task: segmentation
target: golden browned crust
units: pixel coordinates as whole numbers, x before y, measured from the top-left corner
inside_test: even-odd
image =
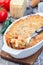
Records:
[[[43,26],[43,17],[42,17],[38,15],[31,16],[33,15],[30,16],[28,16],[24,19],[21,19],[17,22],[12,25],[12,26],[6,34],[5,39],[6,37],[6,41],[8,45],[9,46],[10,46],[10,42],[13,37],[14,40],[15,36],[16,35],[17,35],[19,40],[19,42],[16,40],[18,44],[22,38],[23,41],[24,41],[25,40],[36,30],[42,26]],[[29,46],[28,44],[28,47],[34,46],[34,45],[38,43],[35,43],[39,40],[39,41],[43,39],[43,34],[39,35],[39,37],[36,42],[36,39],[32,40],[34,41],[29,43],[33,43]],[[22,41],[22,45],[21,43],[20,46],[16,47],[21,49],[22,48],[27,48],[27,47],[23,45],[25,43],[23,42]],[[14,44],[16,43],[14,43],[12,44],[13,48],[15,48]],[[40,37],[42,39],[39,39]]]

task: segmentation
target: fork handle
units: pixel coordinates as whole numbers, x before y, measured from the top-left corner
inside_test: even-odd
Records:
[[[42,32],[43,32],[43,26],[41,27],[37,30],[35,32],[39,34]]]

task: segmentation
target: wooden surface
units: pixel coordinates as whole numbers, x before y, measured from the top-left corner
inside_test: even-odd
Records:
[[[8,60],[12,62],[18,63],[24,65],[33,65],[40,53],[41,53],[42,49],[42,47],[38,52],[31,56],[27,58],[23,59],[16,59],[10,56],[10,55],[3,51],[1,51],[0,56],[4,59]]]

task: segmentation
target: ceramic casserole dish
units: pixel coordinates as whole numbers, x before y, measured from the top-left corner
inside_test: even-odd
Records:
[[[32,55],[38,51],[43,45],[43,40],[40,41],[40,42],[33,46],[29,48],[21,49],[14,49],[8,46],[6,41],[5,36],[7,32],[11,27],[14,23],[19,21],[20,19],[24,19],[29,16],[31,16],[29,15],[27,16],[25,16],[17,20],[15,20],[15,22],[14,22],[8,27],[4,34],[3,39],[4,44],[2,48],[2,50],[8,53],[13,57],[18,58],[18,59],[25,58]],[[43,14],[42,13],[38,13],[36,14],[32,14],[32,16],[39,14],[39,15],[43,17]]]

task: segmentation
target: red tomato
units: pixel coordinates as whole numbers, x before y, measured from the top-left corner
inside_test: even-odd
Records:
[[[10,8],[10,0],[0,0],[0,6],[2,6],[7,10],[11,9]]]
[[[4,5],[4,1],[6,0],[0,0],[0,6],[3,6]]]
[[[5,0],[4,7],[7,11],[8,10],[10,9],[10,0]]]
[[[0,23],[4,22],[6,19],[8,15],[7,11],[5,10],[7,9],[1,8],[0,9]]]

